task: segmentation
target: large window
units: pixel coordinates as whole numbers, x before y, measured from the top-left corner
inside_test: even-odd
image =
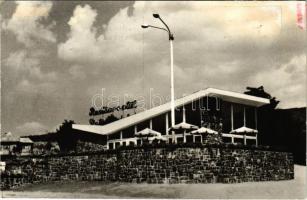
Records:
[[[117,133],[111,134],[109,136],[109,140],[118,139],[120,139],[120,132],[115,132]]]
[[[175,111],[175,124],[181,123],[183,120],[183,107],[178,107],[180,108],[176,108]]]
[[[134,137],[134,126],[131,126],[123,130],[123,138],[130,138]]]
[[[166,133],[166,122],[165,115],[167,114],[163,113],[165,114],[162,114],[158,116],[153,118],[152,121],[153,130],[157,131],[163,134],[164,136]]]
[[[192,108],[192,103],[191,103],[187,105],[185,105],[186,115],[186,122],[194,125],[200,126],[200,111],[197,103],[195,107],[195,101],[193,104],[194,108]]]
[[[221,104],[222,115],[223,125],[223,133],[229,133],[231,130],[231,104],[229,102],[223,101]]]
[[[245,110],[246,114],[246,126],[250,128],[256,129],[256,125],[255,112],[256,112],[255,110],[256,108],[254,107],[246,106]]]
[[[149,128],[150,126],[150,124],[149,120],[148,120],[141,122],[137,124],[137,131],[140,131],[146,128]]]
[[[242,127],[244,124],[244,106],[239,104],[233,104],[233,119],[234,127],[232,128],[236,129]]]

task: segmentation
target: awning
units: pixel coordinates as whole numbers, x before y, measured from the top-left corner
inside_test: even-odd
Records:
[[[244,126],[242,127],[241,127],[237,129],[231,131],[230,133],[242,133],[240,134],[245,133],[258,133],[258,131],[254,129],[252,129]]]
[[[218,134],[218,132],[211,129],[204,127],[202,127],[198,129],[191,132],[193,134],[203,134],[207,133],[212,134]]]

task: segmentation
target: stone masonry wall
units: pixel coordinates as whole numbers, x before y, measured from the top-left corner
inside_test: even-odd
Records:
[[[92,180],[110,182],[150,183],[233,183],[253,181],[285,180],[294,178],[294,168],[292,154],[285,152],[279,152],[256,150],[233,149],[221,148],[178,148],[173,150],[164,148],[159,148],[155,149],[144,149],[124,150],[113,153],[102,153],[93,155],[79,156],[69,156],[37,158],[23,158],[7,164],[5,173],[1,175],[1,189],[7,189],[29,183],[37,183],[53,181],[76,180]]]

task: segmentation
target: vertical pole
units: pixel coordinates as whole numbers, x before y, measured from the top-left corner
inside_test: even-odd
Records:
[[[170,60],[171,64],[170,62],[171,72],[171,127],[174,127],[175,123],[175,108],[174,91],[174,75],[173,58],[173,41],[174,40],[170,39]],[[175,141],[175,135],[173,130],[172,132],[173,142]]]
[[[135,125],[134,128],[134,134],[138,133],[137,132],[137,125]]]
[[[175,124],[175,110],[174,93],[174,75],[173,58],[173,40],[170,40],[170,60],[171,64],[170,62],[171,72],[171,122],[172,128]]]

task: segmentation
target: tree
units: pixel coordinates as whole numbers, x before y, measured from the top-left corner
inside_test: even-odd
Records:
[[[257,88],[250,87],[246,87],[246,89],[249,91],[245,91],[244,94],[246,94],[258,97],[266,98],[270,100],[270,104],[266,106],[271,109],[277,108],[276,107],[280,101],[278,101],[277,102],[276,97],[272,97],[269,93],[265,92],[264,88],[265,87],[261,86]]]
[[[75,148],[77,140],[77,139],[73,133],[72,124],[74,124],[76,123],[72,120],[67,120],[65,119],[64,121],[56,131],[57,135],[57,141],[60,147],[61,151],[67,151]]]

